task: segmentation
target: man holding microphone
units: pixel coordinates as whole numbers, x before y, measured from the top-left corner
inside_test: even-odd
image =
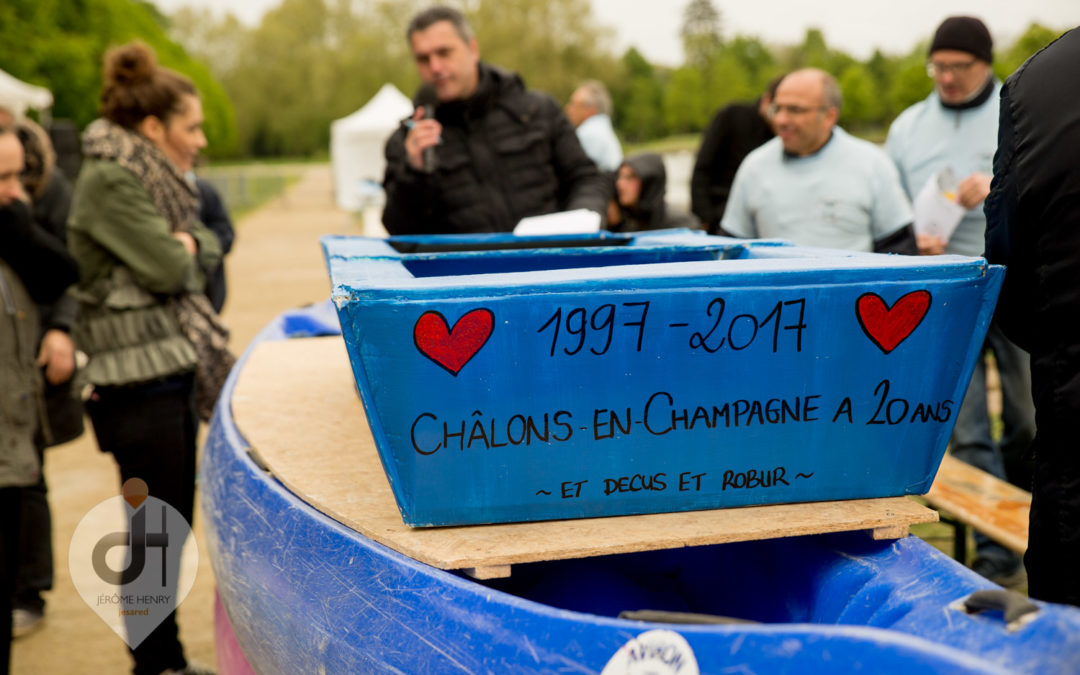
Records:
[[[582,208],[604,214],[609,192],[598,169],[585,154],[570,123],[557,103],[547,95],[527,90],[519,76],[480,61],[478,43],[462,13],[450,8],[434,7],[415,15],[406,32],[423,85],[416,95],[417,111],[388,140],[385,150],[387,166],[384,182],[387,199],[382,221],[390,234],[442,234],[510,231],[524,217]]]

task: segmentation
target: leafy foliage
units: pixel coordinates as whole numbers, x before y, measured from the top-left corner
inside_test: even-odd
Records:
[[[994,66],[995,75],[1003,79],[1016,70],[1030,57],[1061,35],[1063,31],[1056,31],[1037,24],[1033,24],[1006,50],[999,54]]]
[[[96,117],[102,78],[102,60],[107,47],[139,38],[153,48],[160,63],[190,77],[199,89],[203,100],[207,135],[212,151],[234,153],[237,149],[236,127],[232,107],[222,87],[205,66],[189,57],[183,48],[165,35],[165,19],[151,3],[134,0],[4,0],[0,5],[0,64],[12,75],[28,82],[49,88],[54,94],[53,117],[71,119],[81,128]]]
[[[410,95],[419,83],[404,31],[412,14],[430,4],[430,0],[282,0],[254,28],[243,25],[233,16],[185,8],[166,18],[144,0],[0,0],[0,65],[14,76],[52,89],[56,98],[53,116],[71,118],[81,127],[95,117],[105,48],[138,37],[154,47],[161,62],[190,76],[202,92],[212,153],[249,156],[318,155],[328,147],[330,122],[359,108],[387,81]],[[772,77],[796,68],[816,66],[836,75],[846,95],[842,123],[861,133],[881,134],[896,115],[931,92],[932,83],[925,73],[926,41],[903,55],[875,53],[864,62],[829,46],[823,29],[809,29],[799,45],[773,45],[752,36],[723,37],[723,17],[712,0],[691,0],[684,11],[681,34],[687,62],[669,67],[650,63],[634,47],[615,57],[612,31],[595,23],[588,0],[448,0],[468,16],[477,35],[483,59],[518,72],[531,88],[543,90],[563,102],[583,79],[599,79],[609,86],[615,105],[613,122],[625,141],[641,142],[673,134],[700,132],[718,108],[730,102],[757,98]],[[993,70],[1002,79],[1061,32],[1033,24],[1011,45],[999,45]]]
[[[722,22],[720,10],[716,9],[711,0],[691,0],[684,10],[681,31],[684,53],[688,65],[704,70],[709,68],[713,53],[722,45]]]

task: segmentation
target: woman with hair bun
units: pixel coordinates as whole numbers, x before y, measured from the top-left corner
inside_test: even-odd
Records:
[[[110,49],[105,58],[99,118],[89,125],[83,136],[84,162],[75,186],[68,234],[70,250],[80,264],[79,309],[75,340],[90,357],[84,374],[94,387],[87,406],[100,449],[115,456],[122,483],[137,478],[145,482],[150,496],[167,502],[190,523],[194,505],[196,437],[200,413],[195,394],[217,394],[200,390],[207,360],[224,351],[226,336],[204,295],[205,273],[219,263],[222,253],[216,236],[197,220],[197,190],[185,177],[205,143],[201,102],[196,88],[186,77],[158,65],[151,48],[137,42]],[[188,665],[178,638],[174,611],[140,642],[129,638],[137,674],[204,672]],[[175,602],[181,538],[174,535],[168,541],[167,587],[157,591]],[[139,615],[140,605],[125,613],[129,637],[145,633],[147,617]],[[157,514],[146,518],[146,532],[160,532]]]

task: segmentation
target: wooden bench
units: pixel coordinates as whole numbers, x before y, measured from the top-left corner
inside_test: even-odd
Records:
[[[960,562],[965,562],[967,526],[973,527],[1013,551],[1023,554],[1027,547],[1031,494],[947,454],[944,458],[930,491],[924,498],[931,507],[947,513],[941,520],[954,525],[954,557]]]

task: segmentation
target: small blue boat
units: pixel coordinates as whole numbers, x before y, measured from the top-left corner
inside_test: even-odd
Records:
[[[491,235],[370,238],[325,236],[323,244],[346,346],[375,441],[403,518],[410,526],[445,526],[711,509],[721,507],[924,494],[935,476],[990,320],[1004,268],[961,256],[900,256],[798,247],[775,241],[734,240],[682,229],[644,233],[533,237]]]
[[[1076,673],[1080,662],[1080,610],[1038,602],[1014,607],[991,595],[987,612],[967,613],[963,602],[979,591],[1001,591],[914,536],[888,542],[874,541],[861,532],[800,537],[515,565],[511,577],[483,582],[417,562],[363,536],[311,506],[256,461],[233,416],[233,395],[253,350],[269,341],[335,334],[338,330],[333,308],[328,304],[282,315],[259,336],[230,377],[214,419],[202,460],[200,484],[210,555],[225,613],[248,664],[257,673],[711,673]],[[646,620],[618,617],[627,610],[650,610],[667,613],[636,615]],[[733,618],[743,623],[681,623],[689,612],[696,622]]]

